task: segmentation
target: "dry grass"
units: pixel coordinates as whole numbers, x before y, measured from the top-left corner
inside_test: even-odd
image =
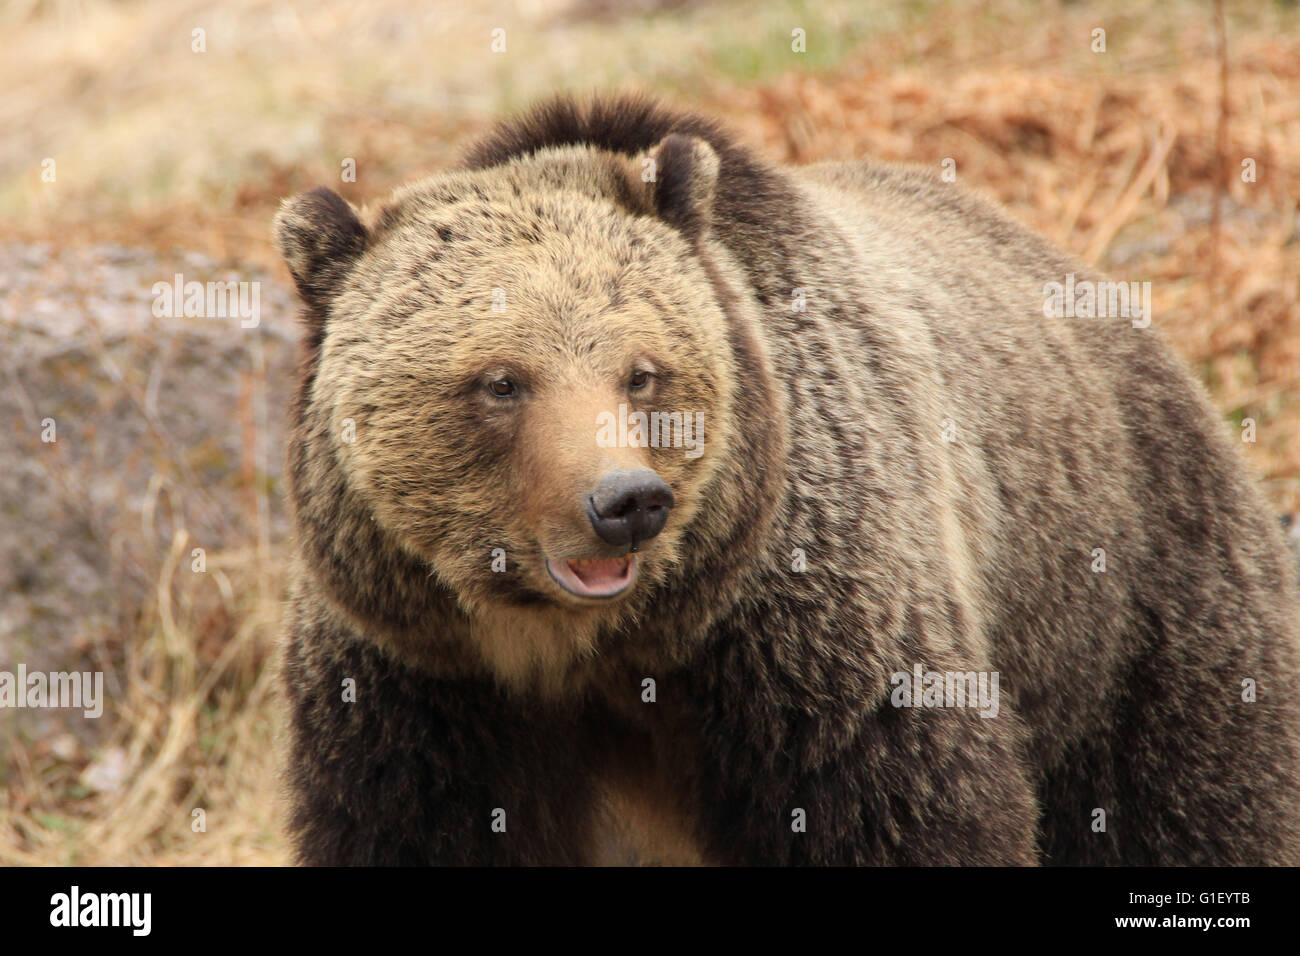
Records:
[[[12,3],[0,16],[0,27],[23,54],[0,63],[0,127],[15,132],[0,143],[0,218],[14,235],[65,243],[97,240],[204,252],[221,261],[273,265],[266,226],[279,197],[324,181],[360,202],[453,159],[457,146],[498,112],[555,88],[643,86],[718,112],[777,159],[797,161],[870,155],[934,165],[951,156],[963,181],[994,194],[1021,219],[1122,278],[1153,281],[1156,322],[1203,374],[1225,416],[1257,420],[1258,443],[1246,447],[1278,509],[1300,510],[1300,255],[1296,219],[1300,180],[1300,24],[1293,9],[1268,3],[1229,5],[1230,89],[1225,145],[1216,150],[1219,84],[1209,4],[1111,2],[1043,8],[1030,0],[858,10],[856,3],[778,4],[756,15],[746,4],[720,3],[631,17],[587,15],[612,4],[540,2],[507,14],[463,5],[417,14],[396,2],[288,5],[261,0],[215,5],[152,2]],[[283,863],[273,730],[279,725],[273,669],[285,543],[267,529],[265,485],[244,474],[235,544],[207,554],[209,574],[182,574],[194,536],[184,517],[203,483],[163,462],[143,513],[109,522],[107,546],[125,548],[134,540],[171,542],[136,556],[151,589],[107,649],[120,689],[93,754],[70,756],[49,740],[10,740],[0,818],[0,863]],[[124,788],[115,793],[88,793],[79,783],[87,764],[119,749],[125,757]],[[789,29],[801,24],[810,32],[807,60],[789,53]],[[254,401],[234,424],[252,445],[260,434]],[[488,29],[507,25],[509,55],[486,54]],[[209,25],[207,59],[188,52],[190,29]],[[39,159],[58,156],[58,188],[39,182]],[[338,162],[357,157],[359,183],[338,184]],[[1212,225],[1215,188],[1227,181],[1217,242]],[[1088,49],[1095,26],[1107,29],[1108,53]],[[1255,159],[1259,181],[1243,183],[1239,164]],[[190,830],[195,807],[206,810],[206,833]]]

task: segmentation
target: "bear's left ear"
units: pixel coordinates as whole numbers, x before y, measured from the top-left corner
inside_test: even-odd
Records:
[[[675,133],[667,136],[645,154],[635,159],[630,174],[633,178],[633,189],[638,191],[654,213],[679,230],[688,240],[697,241],[707,233],[711,223],[720,163],[714,149],[702,138]]]
[[[288,266],[303,301],[321,316],[327,314],[329,302],[368,244],[368,233],[353,209],[341,196],[326,188],[320,187],[284,201],[273,222],[274,243]]]

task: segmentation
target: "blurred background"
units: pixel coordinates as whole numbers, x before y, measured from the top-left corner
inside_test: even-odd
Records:
[[[7,0],[0,16],[0,429],[0,669],[103,671],[107,705],[97,721],[76,710],[0,709],[0,864],[275,864],[289,861],[280,828],[276,651],[287,545],[281,462],[297,332],[288,278],[269,244],[269,222],[281,197],[324,183],[359,205],[448,164],[495,117],[551,92],[640,89],[717,115],[772,159],[792,163],[871,156],[932,166],[954,159],[958,180],[1004,203],[1017,218],[1122,280],[1152,282],[1155,322],[1208,385],[1228,428],[1256,439],[1243,445],[1280,517],[1300,511],[1300,20],[1295,3],[1252,0],[1224,4],[1225,58],[1213,0],[1061,2],[1026,0],[791,3],[537,0],[517,4],[237,0]],[[154,283],[185,280],[260,282],[260,325],[219,318],[154,318]]]

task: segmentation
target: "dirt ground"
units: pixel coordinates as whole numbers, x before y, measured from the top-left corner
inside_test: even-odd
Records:
[[[231,864],[287,862],[280,824],[275,663],[286,547],[280,458],[297,331],[287,276],[270,248],[269,221],[281,197],[324,183],[360,204],[448,163],[492,118],[553,90],[641,89],[714,113],[779,162],[872,156],[955,170],[958,179],[1006,204],[1015,216],[1120,279],[1152,282],[1155,322],[1204,379],[1231,430],[1255,423],[1246,452],[1280,515],[1300,509],[1300,14],[1289,2],[1227,3],[1225,70],[1210,2],[783,3],[544,0],[521,4],[312,3],[17,0],[0,10],[8,51],[0,68],[0,419],[11,439],[0,446],[0,670],[103,670],[110,703],[97,721],[60,711],[0,710],[0,864]],[[160,318],[151,312],[155,284],[185,279],[258,283],[261,320]],[[57,441],[42,441],[45,420],[55,421]],[[492,52],[493,30],[504,31],[505,51]],[[355,183],[339,175],[353,161]]]

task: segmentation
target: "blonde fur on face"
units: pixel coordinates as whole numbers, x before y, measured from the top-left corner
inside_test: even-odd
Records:
[[[376,523],[453,595],[484,664],[509,686],[555,685],[572,663],[594,652],[597,632],[633,617],[650,592],[672,574],[682,537],[695,515],[729,437],[734,370],[724,319],[690,246],[678,232],[651,216],[634,216],[596,188],[623,189],[630,170],[585,150],[557,150],[498,170],[445,175],[408,188],[368,216],[369,246],[337,293],[321,345],[309,413],[327,422],[334,454],[359,502],[372,512]],[[613,555],[594,534],[582,504],[606,473],[644,468],[652,469],[672,490],[676,502],[665,530],[638,552],[639,577],[632,592],[596,607],[572,600],[549,578],[545,559]],[[687,414],[707,426],[698,458],[676,447],[598,447],[598,415],[621,412]],[[520,396],[511,402],[495,399],[484,386],[499,376],[518,383]],[[649,387],[634,395],[625,388],[630,374],[640,366],[655,370]]]

